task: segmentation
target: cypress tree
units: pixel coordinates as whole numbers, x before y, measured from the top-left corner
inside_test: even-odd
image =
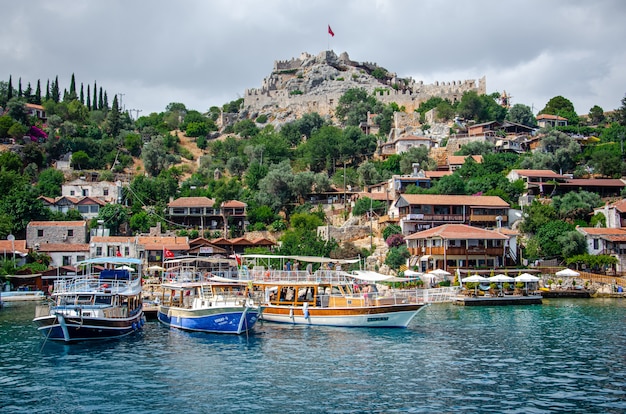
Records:
[[[98,109],[97,92],[97,85],[95,81],[94,80],[93,97],[93,101],[92,110],[94,110],[94,111]]]
[[[41,92],[40,79],[38,79],[36,88],[35,97],[35,103],[37,104],[41,104],[42,101],[41,96]]]
[[[77,99],[76,87],[75,82],[75,77],[74,73],[72,73],[70,87],[69,94],[68,96],[70,100],[73,100]]]
[[[101,110],[107,109],[104,106],[103,95],[103,91],[101,86],[99,90],[98,108]]]
[[[109,109],[107,93],[108,92],[104,91],[104,95],[103,100],[105,110],[107,110]]]
[[[10,75],[8,86],[7,97],[7,101],[11,100],[13,96],[13,95],[12,76]]]
[[[85,105],[84,104],[84,97],[83,84],[81,81],[80,96],[80,100],[81,104]]]
[[[45,98],[46,100],[50,100],[51,99],[50,82],[48,78],[47,83],[46,90],[46,94]]]
[[[51,94],[52,100],[56,103],[58,103],[60,99],[59,91],[58,78],[58,74],[55,79],[55,81],[53,81]]]
[[[92,109],[92,105],[90,95],[90,86],[88,83],[87,90],[87,97],[86,101],[88,110],[91,111]]]
[[[18,81],[18,97],[22,97],[23,96],[21,80],[21,76]]]
[[[25,97],[27,102],[29,103],[33,103],[33,97],[34,99],[32,88],[30,82],[28,82],[27,87],[24,92],[24,97]]]
[[[113,99],[112,108],[110,112],[108,113],[107,118],[109,122],[110,130],[112,136],[115,137],[118,135],[120,128],[120,117],[119,106],[116,94]],[[106,91],[105,94],[106,97]]]

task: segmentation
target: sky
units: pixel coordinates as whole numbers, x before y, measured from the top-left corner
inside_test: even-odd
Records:
[[[587,114],[595,104],[607,111],[619,108],[626,92],[626,0],[475,0],[471,1],[439,0],[38,0],[21,1],[2,0],[2,24],[0,28],[0,81],[8,82],[10,75],[15,89],[21,77],[23,90],[30,83],[34,90],[39,79],[45,94],[46,82],[58,76],[60,89],[69,89],[71,74],[75,75],[77,91],[95,83],[106,91],[110,105],[116,93],[123,109],[130,110],[133,117],[164,111],[169,103],[178,102],[201,112],[243,97],[246,89],[261,87],[263,79],[271,74],[274,61],[296,58],[303,52],[316,55],[325,50],[347,53],[353,61],[373,62],[398,75],[427,83],[486,78],[488,93],[507,91],[512,102],[529,106],[536,115],[551,98],[559,95],[571,100],[578,115]],[[327,32],[330,24],[334,37]]]

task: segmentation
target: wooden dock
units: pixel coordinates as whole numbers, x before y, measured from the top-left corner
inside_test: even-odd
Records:
[[[454,304],[464,306],[500,306],[523,305],[529,305],[542,304],[543,297],[540,295],[530,295],[526,296],[520,295],[490,296],[472,296],[458,295],[453,302]]]

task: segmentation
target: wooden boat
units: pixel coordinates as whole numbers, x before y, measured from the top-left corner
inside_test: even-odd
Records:
[[[355,274],[342,271],[338,266],[356,261],[336,260],[306,256],[243,255],[244,259],[252,261],[250,269],[247,265],[241,267],[241,278],[249,278],[256,290],[261,290],[264,296],[262,320],[272,322],[311,325],[350,327],[406,328],[415,316],[426,304],[406,292],[388,292],[384,294],[377,292],[375,283],[370,283]],[[283,270],[276,270],[258,263],[271,260],[285,262],[309,263],[303,271],[297,266],[275,265]],[[321,265],[319,269],[313,271],[311,264]],[[332,262],[336,264],[331,270],[327,265]]]
[[[85,273],[71,278],[56,280],[49,305],[37,305],[34,321],[40,331],[47,339],[66,342],[74,342],[90,340],[98,340],[123,337],[141,329],[145,321],[142,308],[141,285],[141,260],[132,258],[110,257],[104,257],[87,260],[77,263],[77,267],[83,267]]]
[[[246,333],[253,329],[262,312],[258,295],[254,295],[248,284],[227,278],[216,276],[206,271],[198,270],[189,265],[191,261],[173,261],[177,266],[167,268],[165,272],[166,280],[161,284],[162,297],[157,313],[158,320],[169,327],[190,331],[213,333],[238,334]]]

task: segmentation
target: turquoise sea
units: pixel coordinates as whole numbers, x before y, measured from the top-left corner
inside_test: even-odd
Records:
[[[374,330],[291,326],[259,323],[253,335],[236,337],[170,331],[156,322],[149,322],[141,334],[106,343],[63,345],[44,341],[32,323],[34,303],[8,304],[0,312],[0,412],[5,413],[292,413],[458,413],[626,413],[626,301],[618,299],[550,299],[542,305],[499,307],[467,308],[445,304],[428,306],[406,330],[386,329]]]

